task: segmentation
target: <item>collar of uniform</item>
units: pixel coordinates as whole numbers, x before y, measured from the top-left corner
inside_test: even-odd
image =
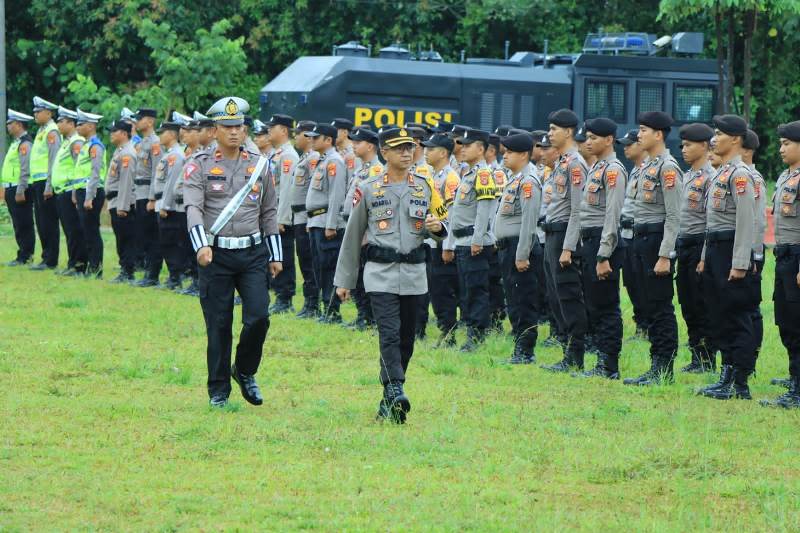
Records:
[[[133,148],[133,144],[132,140],[129,140],[118,148],[121,150],[126,149],[126,148],[131,147],[132,150]]]
[[[28,134],[27,130],[23,130],[21,134],[19,136],[15,137],[15,140],[19,140],[21,139]]]
[[[742,163],[742,160],[741,155],[735,155],[734,157],[729,160],[726,164],[727,167],[727,165],[734,166],[738,165]]]
[[[96,134],[91,137],[90,136],[89,142],[92,143],[100,143],[102,142],[99,137]]]
[[[337,153],[336,147],[332,146],[325,152],[324,156],[328,156],[332,154],[333,153]]]
[[[561,155],[560,159],[566,159],[579,153],[577,147],[573,144],[572,146]]]
[[[287,140],[282,146],[281,144],[281,150],[282,152],[287,151],[292,148],[293,148],[293,146],[290,141]]]

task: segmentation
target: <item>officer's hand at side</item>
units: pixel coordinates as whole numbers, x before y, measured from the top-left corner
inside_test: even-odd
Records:
[[[735,281],[742,280],[746,274],[746,270],[742,269],[736,269],[732,268],[729,273],[728,281]]]
[[[77,200],[75,196],[73,195],[71,199],[74,206],[77,206]]]
[[[428,214],[425,221],[425,226],[428,231],[432,233],[436,234],[440,233],[442,229],[442,225],[440,221],[432,215]]]
[[[271,262],[269,263],[269,267],[270,273],[272,278],[276,278],[282,271],[282,262]]]
[[[516,260],[515,263],[516,269],[520,272],[524,272],[528,270],[530,265],[530,261],[528,260]]]
[[[598,279],[602,280],[606,280],[610,275],[613,271],[609,260],[605,260],[597,263],[596,267],[596,271]]]
[[[473,244],[471,246],[471,255],[474,256],[479,255],[482,251],[484,246]]]
[[[337,287],[336,290],[336,294],[339,299],[343,302],[347,301],[349,299],[350,295],[350,290],[345,288]]]
[[[84,210],[91,211],[93,207],[93,201],[91,200],[86,200],[83,205],[84,205]]]
[[[285,233],[285,226],[283,224],[279,224],[278,227],[281,234]]]
[[[447,264],[452,262],[454,259],[454,251],[452,250],[443,250],[442,253],[442,259],[443,263]]]
[[[197,252],[196,257],[197,255],[197,261],[200,266],[204,267],[208,265],[212,262],[212,250],[210,246],[206,246],[200,248]]]
[[[796,283],[800,288],[800,273],[798,273],[796,277]]]
[[[53,192],[51,191],[46,191],[42,194],[45,199],[49,199],[53,197]]]
[[[658,276],[665,276],[670,274],[670,262],[669,258],[663,257],[659,257],[654,267],[654,273]]]
[[[155,211],[155,201],[151,201],[153,200],[149,201],[148,201],[146,205],[146,209],[148,212],[152,212]]]
[[[701,275],[704,271],[704,261],[700,260],[696,268],[696,272]]]
[[[162,218],[167,218],[168,214],[166,210],[162,209],[160,210],[159,211],[159,216]]]
[[[26,203],[26,199],[24,193],[22,194],[16,194],[15,196],[15,200],[17,204],[24,204]]]
[[[325,238],[329,240],[335,238],[337,233],[336,230],[332,229],[325,229]]]
[[[566,268],[572,264],[572,251],[568,250],[562,250],[562,252],[559,259],[559,263],[562,268]]]
[[[128,214],[127,211],[121,210],[117,210],[117,216],[119,216],[121,218],[126,218]]]

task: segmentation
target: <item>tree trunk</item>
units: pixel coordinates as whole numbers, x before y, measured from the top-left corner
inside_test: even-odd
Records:
[[[716,50],[716,54],[718,74],[718,91],[716,107],[717,114],[724,114],[727,100],[727,89],[725,81],[725,66],[724,43],[724,36],[722,26],[722,10],[719,1],[717,1],[714,10],[714,20],[716,41],[717,43]]]
[[[752,91],[752,42],[756,27],[757,13],[757,7],[753,8],[745,12],[744,19],[744,42],[743,65],[743,114],[746,121],[750,122],[751,114],[750,104]]]
[[[733,61],[735,42],[735,10],[732,8],[728,10],[727,47],[727,56],[726,60],[727,66],[727,86],[726,93],[727,99],[725,113],[732,113],[734,98],[734,74]]]

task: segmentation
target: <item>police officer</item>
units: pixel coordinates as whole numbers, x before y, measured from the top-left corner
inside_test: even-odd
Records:
[[[682,126],[679,132],[682,143],[682,153],[684,161],[692,167],[683,176],[681,187],[680,233],[676,242],[677,262],[676,286],[682,315],[686,324],[691,355],[691,363],[680,370],[684,372],[700,373],[716,369],[715,352],[711,343],[707,305],[704,296],[701,278],[697,271],[705,239],[706,220],[705,199],[710,184],[716,173],[708,161],[709,144],[714,132],[712,128],[702,123],[695,123]]]
[[[788,167],[778,178],[772,208],[775,224],[775,235],[776,245],[774,251],[776,258],[774,289],[773,295],[775,318],[783,345],[788,352],[789,368],[788,391],[774,400],[762,400],[761,405],[789,408],[800,408],[800,196],[798,192],[800,188],[800,121],[796,121],[779,126],[778,133],[780,140],[780,154],[783,161]]]
[[[347,173],[347,186],[348,190],[356,171],[360,167],[361,161],[355,156],[352,142],[349,138],[349,134],[354,129],[354,124],[351,120],[343,118],[336,118],[330,123],[337,129],[337,136],[335,140],[335,147],[344,160]]]
[[[634,230],[633,253],[640,286],[644,292],[645,315],[650,319],[649,331],[651,364],[650,369],[638,377],[625,379],[624,384],[646,386],[673,381],[673,369],[678,345],[677,322],[672,302],[674,291],[672,280],[673,267],[672,262],[675,256],[675,242],[678,236],[680,218],[681,172],[677,162],[666,147],[665,142],[673,122],[672,117],[662,111],[640,113],[638,120],[640,126],[638,140],[642,147],[651,157],[641,171],[634,201]]]
[[[564,355],[560,362],[543,368],[555,372],[568,372],[572,366],[583,370],[585,348],[584,339],[587,329],[587,321],[577,254],[580,234],[580,206],[583,187],[586,180],[587,167],[575,144],[574,133],[578,125],[578,118],[572,110],[561,109],[549,114],[549,140],[560,156],[550,177],[549,187],[545,186],[543,200],[548,206],[543,228],[546,234],[544,263],[548,294],[555,307],[558,330],[565,336]]]
[[[202,127],[203,121],[214,123],[209,118],[195,111],[194,116],[200,118],[193,118],[176,112],[172,113],[172,122],[180,124],[180,142],[184,144],[183,155],[183,166],[179,171],[172,190],[174,209],[174,222],[182,222],[185,228],[186,222],[184,195],[184,179],[186,166],[196,154],[207,149],[209,141],[204,132],[216,133],[216,127]],[[179,294],[195,297],[199,297],[199,275],[197,261],[188,234],[184,231],[174,233],[176,239],[180,239],[180,247],[184,252],[183,260],[185,273],[191,279],[190,283],[186,288],[177,290]]]
[[[208,391],[212,408],[226,405],[231,388],[231,377],[238,383],[243,397],[252,405],[262,405],[263,399],[255,378],[262,356],[263,345],[269,328],[269,297],[267,285],[267,263],[273,278],[281,271],[281,239],[277,225],[277,206],[274,186],[268,174],[268,160],[254,151],[242,148],[244,115],[249,109],[248,102],[236,97],[226,97],[217,101],[206,113],[217,122],[217,148],[214,153],[199,152],[186,167],[184,194],[189,232],[200,269],[200,300],[207,328]],[[230,367],[234,288],[242,298],[242,326],[234,364]]]
[[[104,188],[107,169],[107,161],[105,145],[97,135],[97,125],[102,116],[77,109],[77,132],[86,140],[81,147],[76,164],[75,173],[76,182],[73,192],[73,196],[86,245],[87,259],[86,276],[101,279],[103,274],[103,256],[104,246],[100,231],[100,215],[105,202]]]
[[[199,133],[198,134],[198,144],[204,149],[212,151],[216,149],[216,126],[215,122],[205,115],[195,111],[193,114],[193,120],[197,125]],[[193,257],[193,262],[196,262]]]
[[[82,276],[86,269],[87,255],[86,244],[73,195],[74,186],[79,180],[75,175],[77,159],[85,139],[78,134],[76,130],[77,112],[60,106],[58,109],[57,126],[63,139],[58,151],[51,173],[51,185],[53,192],[56,196],[56,202],[60,223],[66,237],[68,257],[67,268],[56,273],[61,275],[72,276]]]
[[[623,327],[620,306],[619,281],[625,253],[619,238],[619,221],[625,194],[627,174],[624,167],[616,157],[614,142],[618,127],[613,120],[606,118],[588,119],[585,124],[586,138],[585,149],[595,161],[588,173],[580,208],[582,271],[582,278],[589,320],[594,326],[594,342],[598,352],[596,367],[583,375],[589,377],[596,376],[614,380],[619,379],[619,356],[622,345]]]
[[[300,318],[317,318],[319,311],[319,298],[320,290],[315,278],[310,237],[307,227],[308,220],[305,203],[310,183],[310,179],[317,166],[319,159],[319,155],[312,147],[312,138],[305,135],[317,125],[314,121],[302,120],[297,123],[295,130],[295,148],[300,154],[298,162],[295,167],[288,196],[290,206],[295,243],[296,254],[303,279],[303,292],[304,304],[296,316]]]
[[[588,149],[586,145],[587,138],[587,134],[585,122],[578,129],[575,134],[575,139],[578,151],[583,158],[589,168],[594,164],[596,158]]]
[[[364,280],[365,288],[370,297],[378,329],[380,346],[380,377],[384,390],[378,413],[378,419],[404,423],[412,405],[404,391],[404,384],[414,345],[415,316],[418,306],[418,295],[427,291],[422,242],[429,234],[441,239],[446,233],[443,224],[430,213],[432,191],[424,178],[410,174],[414,142],[406,129],[392,128],[380,133],[381,153],[386,162],[386,171],[357,186],[354,198],[355,204],[349,219],[336,270],[337,295],[343,300],[347,299],[351,289],[355,288],[360,262],[362,242],[365,237],[368,243]]]
[[[458,271],[454,261],[444,262],[440,244],[434,239],[427,239],[427,243],[431,251],[431,268],[429,280],[429,296],[440,333],[437,346],[455,346],[455,331],[458,319],[459,295]],[[460,178],[450,165],[454,144],[453,140],[445,133],[436,133],[427,140],[422,142],[426,161],[433,171],[434,190],[443,198],[444,205],[448,212],[447,219],[460,183]]]
[[[740,155],[748,124],[740,117],[733,115],[714,116],[715,138],[714,149],[723,162],[709,188],[706,201],[707,221],[706,245],[697,271],[702,272],[707,301],[714,303],[709,307],[713,343],[720,349],[722,357],[722,370],[719,382],[699,390],[697,394],[716,399],[751,399],[747,380],[755,367],[755,333],[753,325],[753,312],[756,305],[756,279],[752,271],[752,254],[755,198],[751,170],[742,161]]]
[[[317,124],[314,129],[305,134],[313,138],[313,149],[321,154],[318,165],[311,176],[305,204],[308,217],[307,228],[310,233],[315,276],[322,293],[324,312],[319,321],[326,323],[341,323],[342,319],[339,311],[340,303],[333,290],[333,281],[338,254],[344,232],[344,220],[341,213],[346,194],[347,176],[345,162],[334,144],[339,133],[336,127],[330,124]]]
[[[269,127],[261,121],[256,119],[253,126],[253,140],[257,148],[259,154],[269,157],[275,152],[269,138]],[[276,186],[276,192],[280,191]]]
[[[361,167],[355,174],[343,206],[343,216],[347,221],[351,213],[357,188],[367,180],[383,173],[384,168],[378,157],[379,139],[377,134],[365,127],[354,128],[349,137],[353,144],[354,154],[362,163]],[[352,296],[357,309],[357,317],[348,326],[358,330],[363,330],[375,324],[369,299],[364,288],[363,275],[363,270],[366,263],[366,243],[363,248],[358,279],[356,285],[352,291]]]
[[[158,137],[155,132],[156,110],[147,108],[139,108],[136,114],[136,127],[142,138],[141,142],[136,146],[137,155],[136,176],[134,181],[136,198],[136,216],[139,250],[139,259],[137,263],[145,272],[144,277],[134,285],[141,287],[153,287],[158,285],[161,268],[163,260],[160,249],[158,227],[158,215],[155,210],[155,202],[153,186],[153,177],[159,161],[162,156],[162,151]]]
[[[131,141],[136,148],[142,140],[142,137],[137,134],[136,128],[137,122],[136,113],[127,107],[123,107],[120,113],[119,119],[131,125]]]
[[[39,127],[31,149],[30,166],[31,177],[30,181],[33,192],[34,206],[34,216],[37,230],[42,248],[42,262],[30,268],[34,270],[54,269],[58,266],[60,240],[58,214],[56,200],[53,195],[51,183],[51,173],[61,142],[57,126],[53,120],[53,112],[57,110],[58,106],[37,96],[33,100],[34,119]]]
[[[182,277],[188,266],[186,260],[186,215],[182,205],[178,205],[175,200],[176,183],[182,180],[185,157],[183,150],[178,142],[181,126],[177,122],[165,121],[158,127],[159,143],[166,151],[157,164],[154,179],[154,196],[156,203],[155,208],[158,214],[159,234],[159,246],[170,276],[162,287],[168,290],[179,290],[182,286]]]
[[[120,268],[120,274],[110,282],[114,283],[124,283],[133,281],[138,248],[136,244],[137,234],[135,203],[135,181],[137,159],[135,150],[130,137],[132,129],[130,124],[122,120],[117,120],[110,125],[109,129],[111,142],[116,148],[110,163],[106,188],[106,197],[109,202],[108,207],[116,242],[116,247]]]
[[[271,157],[273,173],[273,178],[278,196],[278,220],[282,241],[284,262],[282,271],[271,284],[276,294],[276,301],[269,312],[277,314],[294,311],[292,300],[296,290],[296,276],[294,259],[295,253],[294,231],[292,227],[291,196],[290,192],[295,167],[300,159],[290,140],[290,134],[295,126],[293,117],[281,114],[274,114],[267,124],[268,132],[268,139],[274,150]]]
[[[748,129],[743,145],[742,154],[742,161],[751,171],[754,184],[755,206],[755,223],[753,249],[754,275],[757,302],[753,312],[753,322],[756,340],[755,357],[758,358],[763,340],[763,318],[760,311],[761,295],[761,279],[764,263],[764,235],[767,227],[766,210],[766,184],[762,175],[756,168],[753,161],[754,155],[760,144],[759,138],[755,131]]]
[[[534,245],[541,201],[541,184],[535,175],[531,174],[529,165],[531,152],[533,148],[533,139],[528,133],[512,135],[501,140],[505,150],[503,162],[509,174],[493,224],[503,282],[508,301],[508,312],[515,341],[513,353],[508,362],[512,364],[535,364],[534,349],[536,345],[538,317],[533,296],[537,285],[536,272],[533,267],[534,255]]]
[[[503,276],[498,252],[493,246],[490,250],[489,269],[490,313],[491,328],[499,333],[503,333],[503,322],[506,316],[506,307]],[[490,133],[486,160],[487,164],[492,171],[495,185],[495,192],[497,203],[495,208],[497,212],[507,179],[506,171],[500,158],[501,148],[500,136],[494,133]],[[529,135],[526,131],[509,128],[510,134],[522,134]],[[495,222],[494,216],[491,224]]]
[[[30,162],[33,139],[27,131],[27,125],[34,117],[13,110],[8,108],[6,127],[9,134],[13,140],[10,144],[3,162],[0,178],[4,192],[4,200],[8,208],[13,227],[18,250],[15,259],[7,263],[6,266],[19,266],[31,263],[35,248],[35,238],[33,216],[33,192],[29,186],[30,180]]]
[[[443,246],[443,262],[448,263],[455,259],[459,276],[459,284],[463,291],[461,302],[463,314],[462,318],[467,326],[467,340],[460,350],[465,353],[475,351],[484,338],[490,325],[489,292],[489,250],[495,243],[490,227],[495,205],[495,188],[492,172],[486,164],[484,157],[489,138],[488,132],[475,129],[466,129],[463,135],[455,140],[461,147],[461,155],[469,168],[462,179],[450,212],[451,231]]]

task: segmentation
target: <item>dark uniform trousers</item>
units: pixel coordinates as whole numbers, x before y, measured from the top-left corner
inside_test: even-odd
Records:
[[[116,249],[119,260],[119,264],[123,273],[133,275],[135,267],[137,248],[136,244],[137,234],[136,216],[134,210],[129,210],[126,217],[119,217],[116,208],[109,209],[111,217],[112,228],[115,235]]]
[[[776,260],[774,290],[773,294],[775,318],[775,323],[778,327],[782,343],[788,352],[789,360],[789,372],[792,377],[796,378],[800,377],[800,288],[797,284],[797,276],[800,265],[800,245],[776,245],[775,250]]]
[[[430,297],[429,291],[418,296],[418,308],[416,320],[416,334],[423,335],[426,329],[429,317]],[[429,244],[424,243],[422,246],[425,252],[426,278],[430,288],[431,274],[431,249]]]
[[[188,238],[186,214],[183,212],[167,211],[167,217],[158,217],[159,233],[159,245],[168,269],[170,279],[176,281],[180,281],[181,277],[189,267],[187,263],[188,254],[187,247],[191,246],[190,242]]]
[[[642,295],[643,312],[648,319],[648,336],[651,343],[650,352],[652,362],[658,361],[666,365],[674,361],[677,353],[678,341],[677,321],[672,303],[674,292],[673,280],[674,262],[670,260],[670,275],[655,276],[654,268],[659,256],[659,250],[663,236],[663,224],[648,225],[636,226],[633,242],[633,255],[634,269],[639,275],[637,283]]]
[[[373,320],[373,316],[370,298],[365,290],[363,278],[364,274],[364,268],[366,264],[366,251],[367,247],[365,244],[361,249],[359,270],[356,287],[350,292],[357,310],[357,317],[369,321]]]
[[[756,279],[749,268],[743,280],[728,281],[732,263],[734,231],[708,233],[707,238],[703,283],[707,301],[713,303],[709,307],[712,330],[712,343],[720,349],[723,365],[731,365],[747,374],[751,373],[755,368],[755,355],[756,341],[752,318],[757,303]]]
[[[563,244],[565,236],[566,223],[563,230],[546,231],[544,262],[546,282],[555,313],[559,332],[566,341],[565,355],[573,359],[573,363],[582,365],[585,348],[584,339],[588,325],[582,290],[580,263],[580,253],[576,251],[572,256],[572,264],[563,269],[559,263],[559,259],[563,250]]]
[[[56,203],[60,222],[66,238],[68,257],[67,268],[74,268],[79,271],[84,271],[86,267],[88,256],[85,240],[76,205],[72,201],[72,191],[66,191],[56,195]]]
[[[503,277],[501,271],[499,255],[495,247],[489,247],[489,288],[490,310],[490,320],[493,327],[502,327],[501,323],[506,317],[506,307]]]
[[[58,265],[59,255],[59,247],[60,241],[58,213],[55,196],[48,199],[44,199],[44,192],[47,181],[43,180],[32,183],[30,186],[33,192],[34,208],[34,216],[37,230],[42,248],[42,260],[48,267],[54,267]]]
[[[263,243],[245,249],[231,250],[212,247],[212,263],[199,269],[199,283],[200,301],[206,323],[207,339],[208,392],[210,397],[221,394],[227,396],[231,390],[230,375],[231,361],[234,288],[242,298],[242,328],[236,350],[235,362],[238,372],[247,375],[256,374],[262,358],[263,347],[269,327],[269,296],[267,285],[268,250]]]
[[[677,293],[682,315],[687,327],[689,348],[693,356],[693,360],[698,359],[702,361],[709,362],[713,360],[715,352],[711,344],[709,330],[710,326],[705,296],[703,291],[702,276],[695,271],[701,259],[703,245],[705,238],[704,233],[694,235],[683,235],[679,237],[676,244],[677,254],[677,268],[676,283]]]
[[[163,260],[162,254],[159,242],[158,212],[147,210],[148,199],[136,200],[136,215],[139,240],[141,264],[145,270],[146,277],[150,279],[158,279],[160,273]]]
[[[296,291],[296,272],[294,259],[295,253],[295,234],[292,226],[285,226],[285,231],[281,233],[282,255],[284,259],[283,264],[284,268],[278,276],[269,281],[271,287],[275,292],[277,300],[290,303]]]
[[[462,310],[462,318],[473,333],[481,337],[490,326],[489,277],[489,259],[490,251],[488,247],[484,247],[479,255],[471,256],[471,246],[456,246],[455,253],[459,279],[459,286],[463,289]]]
[[[316,309],[319,303],[319,288],[316,282],[313,266],[310,235],[306,230],[306,224],[296,224],[292,226],[294,234],[295,247],[301,274],[303,278],[303,295],[306,306]]]
[[[628,294],[632,305],[633,313],[633,319],[637,327],[645,331],[649,329],[649,320],[645,315],[645,305],[643,301],[644,294],[640,287],[640,282],[642,275],[635,258],[633,243],[633,239],[621,239],[624,243],[625,254],[622,269],[622,277],[624,286]]]
[[[325,238],[325,228],[310,228],[312,254],[315,278],[320,289],[326,313],[338,312],[340,305],[340,301],[335,295],[333,288],[333,281],[340,248],[342,243],[344,230],[337,230],[336,236],[331,239]]]
[[[530,265],[527,271],[519,272],[516,267],[516,249],[519,241],[517,237],[499,239],[497,243],[498,252],[499,268],[502,278],[503,287],[506,297],[508,315],[516,343],[528,353],[533,353],[538,335],[538,316],[534,295],[536,294],[538,282],[535,269],[533,267],[535,253],[533,249],[529,257]]]
[[[415,337],[416,317],[418,306],[418,295],[401,295],[379,292],[368,293],[372,307],[372,311],[378,328],[380,351],[380,378],[383,385],[391,381],[404,382],[406,370],[413,355]]]
[[[15,199],[17,185],[9,187],[5,187],[4,197],[12,222],[16,242],[18,248],[17,255],[15,259],[20,262],[26,262],[33,257],[35,249],[35,233],[33,217],[33,194],[31,188],[27,188],[25,192],[25,203],[18,205]]]
[[[429,286],[429,293],[433,311],[436,317],[439,330],[444,334],[450,333],[455,330],[457,323],[457,309],[459,305],[459,278],[457,266],[455,261],[445,264],[441,257],[442,250],[438,248],[432,250],[431,265],[431,272]]]
[[[607,369],[618,372],[618,361],[622,346],[623,326],[620,305],[620,273],[626,250],[618,245],[609,260],[612,271],[607,279],[601,281],[597,276],[597,255],[600,247],[602,228],[588,228],[582,230],[581,265],[582,278],[588,316],[594,327],[593,341],[600,354],[604,358]]]
[[[84,236],[86,245],[88,261],[87,268],[89,272],[97,272],[102,270],[103,262],[103,250],[104,246],[100,231],[100,216],[105,200],[104,188],[98,188],[95,197],[92,202],[92,209],[87,211],[84,207],[84,203],[86,198],[86,189],[76,189],[77,207],[77,211],[80,223]]]
[[[761,346],[763,341],[763,317],[760,310],[760,305],[762,301],[762,292],[761,287],[762,275],[764,264],[764,260],[758,261],[753,260],[756,270],[753,274],[753,279],[756,301],[752,316],[754,331],[755,346],[754,347],[756,361],[760,353]]]
[[[533,293],[534,305],[540,321],[545,318],[550,318],[551,312],[550,308],[548,304],[545,286],[544,261],[544,245],[538,241],[538,238],[534,238],[533,248],[533,252],[531,256],[531,266],[536,276],[537,283]]]

